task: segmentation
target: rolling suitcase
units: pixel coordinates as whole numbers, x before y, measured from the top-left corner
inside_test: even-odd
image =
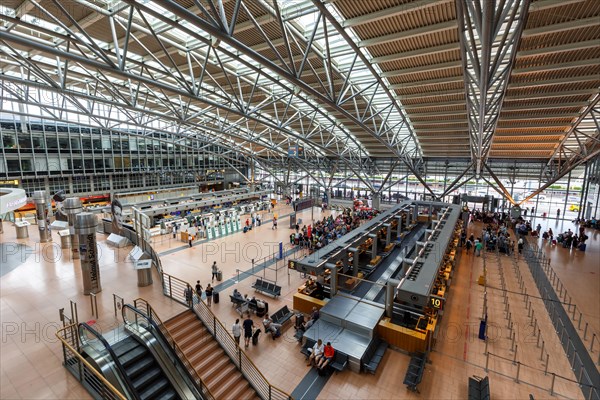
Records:
[[[259,336],[262,330],[258,329],[257,328],[252,337],[252,343],[253,345],[257,345],[258,343]]]
[[[219,303],[219,292],[215,291],[213,293],[213,301],[215,304]]]

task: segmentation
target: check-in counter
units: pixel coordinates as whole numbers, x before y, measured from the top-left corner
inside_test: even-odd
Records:
[[[310,296],[298,292],[293,295],[293,309],[309,315],[312,311],[313,307],[317,307],[318,310],[323,307],[327,303],[323,300],[320,300]]]
[[[429,323],[423,331],[415,330],[400,326],[391,322],[389,318],[385,317],[378,323],[377,331],[380,337],[390,345],[404,350],[408,352],[426,352],[429,338],[433,333],[438,320],[434,319]]]

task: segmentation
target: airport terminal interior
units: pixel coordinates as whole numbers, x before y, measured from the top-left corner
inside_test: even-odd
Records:
[[[224,399],[584,399],[600,399],[600,0],[4,0],[0,1],[0,399]]]

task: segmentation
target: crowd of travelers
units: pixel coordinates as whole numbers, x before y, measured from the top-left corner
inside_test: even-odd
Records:
[[[325,246],[359,226],[362,220],[369,220],[379,213],[375,210],[367,210],[353,211],[348,208],[335,217],[331,215],[315,222],[314,225],[304,225],[301,229],[298,223],[295,227],[295,233],[290,234],[290,244],[298,245],[312,249],[319,249]]]

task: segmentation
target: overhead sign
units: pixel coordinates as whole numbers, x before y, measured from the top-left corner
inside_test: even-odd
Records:
[[[293,145],[288,148],[288,157],[304,158],[304,150],[303,146]]]
[[[442,309],[445,302],[445,300],[443,297],[435,296],[431,296],[429,300],[429,306],[437,310]]]

